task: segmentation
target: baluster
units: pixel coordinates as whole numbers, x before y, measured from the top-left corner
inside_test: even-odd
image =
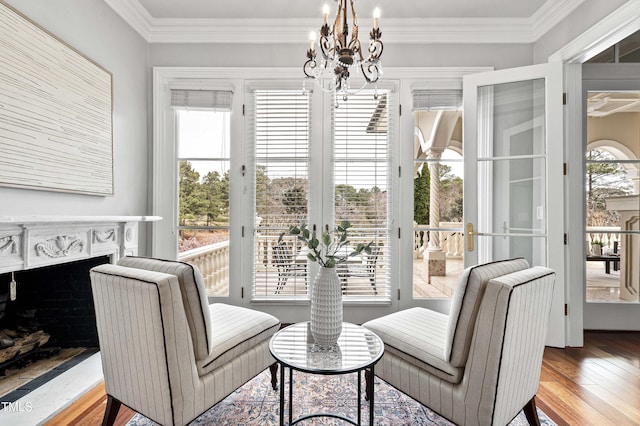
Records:
[[[212,287],[216,289],[216,291],[220,288],[222,284],[220,281],[220,269],[222,266],[220,260],[220,255],[223,250],[216,250],[211,256],[211,267],[212,271],[211,275]]]
[[[224,251],[224,259],[226,259],[224,271],[223,276],[223,280],[224,285],[228,286],[229,284],[229,269],[230,271],[229,262],[229,255],[230,251],[229,250],[229,246],[227,245]]]
[[[453,245],[453,240],[452,242],[453,237],[453,233],[447,230],[446,235],[446,257],[450,257],[454,254],[452,249]]]
[[[205,278],[205,286],[209,291],[212,287],[213,283],[212,282],[211,276],[212,268],[210,263],[211,257],[211,252],[208,252],[202,257],[203,269],[202,271]]]
[[[451,232],[447,231],[445,231],[442,240],[442,251],[444,252],[445,258],[449,257],[453,254],[451,251]]]
[[[222,264],[221,259],[221,251],[219,250],[213,254],[211,259],[212,263],[213,272],[212,276],[213,286],[216,290],[220,288],[222,284],[220,277],[221,273]]]

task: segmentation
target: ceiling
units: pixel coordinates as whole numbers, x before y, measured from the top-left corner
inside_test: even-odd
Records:
[[[272,43],[300,43],[307,39],[309,30],[321,25],[323,4],[327,2],[335,9],[334,1],[324,0],[104,0],[150,43]],[[386,43],[400,42],[405,43],[532,43],[561,21],[585,0],[358,0],[355,3],[361,27],[368,28],[372,22],[371,15],[374,8],[378,6],[381,10],[380,26]]]
[[[640,112],[640,92],[588,92],[587,114],[591,117],[605,117],[622,112]]]
[[[322,5],[327,3],[333,6],[335,1],[317,0],[216,0],[212,1],[192,0],[139,0],[140,4],[155,18],[215,18],[230,19],[263,18],[271,19],[280,18],[316,18],[321,17]],[[481,18],[497,17],[504,18],[530,18],[547,0],[458,0],[452,1],[430,0],[356,0],[355,4],[358,12],[363,17],[377,6],[381,8],[384,18]]]

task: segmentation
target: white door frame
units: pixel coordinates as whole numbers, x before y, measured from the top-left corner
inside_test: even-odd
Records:
[[[574,148],[582,146],[583,140],[582,117],[582,63],[640,29],[640,2],[627,2],[548,58],[548,62],[564,62],[564,86],[566,94],[564,147],[565,151],[565,161],[568,165],[565,183],[565,233],[569,236],[565,248],[565,272],[567,311],[567,325],[566,342],[567,346],[583,346],[583,303],[585,295],[584,288],[585,273],[584,268],[584,256],[585,250],[583,234],[585,227],[584,221],[583,182],[584,176],[582,150]],[[582,220],[575,220],[579,212]]]

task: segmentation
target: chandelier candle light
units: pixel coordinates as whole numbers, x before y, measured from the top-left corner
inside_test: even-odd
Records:
[[[320,29],[319,47],[322,57],[318,59],[315,46],[316,32],[310,32],[310,46],[307,52],[307,60],[304,65],[303,69],[306,76],[315,80],[319,87],[327,91],[334,91],[341,94],[346,102],[348,94],[354,93],[368,85],[377,82],[382,74],[382,68],[380,60],[383,48],[379,26],[380,10],[376,8],[373,15],[373,27],[369,35],[368,58],[364,58],[361,44],[358,37],[358,20],[354,5],[354,0],[335,0],[338,5],[336,16],[333,25],[329,27],[329,7],[326,3],[323,8],[324,23]],[[352,71],[354,75],[361,73],[365,81],[361,87],[354,91],[350,86],[349,81]],[[328,88],[323,87],[322,80],[326,70],[332,70],[335,75],[334,81],[330,83]],[[352,19],[352,25],[351,36],[348,20],[348,5],[349,3]]]

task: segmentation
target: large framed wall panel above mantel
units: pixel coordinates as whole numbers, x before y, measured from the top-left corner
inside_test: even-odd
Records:
[[[113,194],[112,75],[107,71],[0,0],[0,185],[25,188],[107,196]]]

